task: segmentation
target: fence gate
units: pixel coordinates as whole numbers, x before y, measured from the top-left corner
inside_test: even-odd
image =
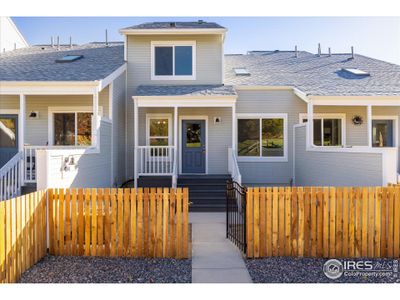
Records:
[[[246,193],[247,189],[236,182],[231,180],[228,180],[226,188],[226,234],[227,238],[231,240],[243,253],[246,253]]]

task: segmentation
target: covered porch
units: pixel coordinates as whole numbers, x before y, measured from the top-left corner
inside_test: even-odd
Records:
[[[0,95],[0,125],[1,129],[0,160],[0,200],[21,194],[22,187],[28,186],[32,189],[40,189],[52,186],[61,187],[80,186],[82,182],[82,174],[77,175],[78,165],[83,168],[88,163],[82,157],[87,154],[100,154],[100,142],[106,142],[105,136],[111,136],[112,92],[112,83],[99,88],[99,83],[73,84],[69,83],[63,84],[50,83],[44,87],[34,83],[4,85]],[[103,135],[109,130],[109,134]]]
[[[400,168],[399,156],[400,152],[399,142],[400,138],[399,126],[400,108],[400,99],[390,96],[344,96],[340,97],[328,96],[303,96],[307,104],[307,113],[299,115],[299,123],[305,125],[305,143],[307,150],[305,154],[310,158],[315,157],[314,161],[327,166],[331,166],[330,174],[345,174],[344,169],[352,164],[354,169],[346,173],[353,174],[353,170],[363,170],[364,174],[359,174],[359,178],[368,177],[370,171],[377,174],[377,180],[372,180],[370,184],[383,185],[390,183],[395,183],[399,180]],[[352,157],[345,167],[345,161],[338,157]],[[298,170],[302,164],[298,163],[301,155],[295,158]],[[352,181],[347,177],[348,185],[352,185]],[[313,122],[308,122],[311,118],[313,118]],[[336,184],[333,179],[332,185]],[[295,139],[300,137],[295,135]]]
[[[228,152],[235,144],[235,114],[236,94],[231,86],[217,85],[219,86],[140,86],[137,90],[137,95],[133,96],[134,110],[134,187],[138,187],[138,178],[149,177],[171,177],[171,186],[176,187],[179,175],[220,175],[227,174],[231,171],[229,159],[234,151]]]

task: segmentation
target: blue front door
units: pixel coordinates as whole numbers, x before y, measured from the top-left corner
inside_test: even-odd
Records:
[[[203,120],[183,120],[182,123],[182,173],[205,173],[206,157],[206,147],[205,140],[206,142],[205,121]]]
[[[18,115],[0,115],[0,168],[6,164],[14,155],[18,153]]]

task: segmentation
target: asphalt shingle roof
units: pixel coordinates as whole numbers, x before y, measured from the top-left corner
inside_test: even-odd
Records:
[[[170,22],[152,22],[144,23],[124,28],[121,30],[134,29],[224,29],[224,27],[214,22],[207,22],[203,21],[199,22],[200,21],[194,22],[176,22],[172,21]]]
[[[360,55],[355,54],[352,60],[350,54],[335,54],[318,56],[308,52],[301,51],[296,59],[294,51],[271,51],[269,52],[245,55],[225,55],[225,84],[232,85],[293,86],[308,94],[315,95],[349,96],[356,95],[364,96],[369,95],[400,95],[400,66]],[[343,70],[345,68],[355,68],[368,72],[371,76],[357,76]],[[233,68],[245,68],[250,72],[250,76],[237,76]]]
[[[210,95],[219,96],[232,96],[237,95],[233,87],[234,86],[222,85],[171,85],[167,86],[163,85],[142,85],[137,88],[135,95],[138,96],[212,96]]]
[[[71,49],[69,46],[61,46],[59,51],[56,47],[46,46],[36,46],[7,52],[0,55],[0,81],[91,81],[103,79],[124,64],[123,43],[112,43],[108,46],[98,43],[93,43],[80,46],[76,46]],[[55,60],[61,58],[66,55],[83,55],[83,58],[72,62],[64,63],[56,63]]]

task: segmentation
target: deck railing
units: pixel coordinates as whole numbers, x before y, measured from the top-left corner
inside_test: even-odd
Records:
[[[174,164],[176,160],[176,146],[137,146],[136,151],[138,166],[138,176],[149,176],[154,175],[163,176],[161,175],[169,176],[174,174]]]
[[[22,169],[23,155],[22,151],[19,152],[0,169],[0,201],[12,198],[21,195],[22,178],[21,173]]]
[[[235,151],[231,148],[229,148],[228,151],[228,169],[231,175],[233,181],[237,182],[240,186],[242,183],[242,179],[240,171],[238,164],[236,155]]]

